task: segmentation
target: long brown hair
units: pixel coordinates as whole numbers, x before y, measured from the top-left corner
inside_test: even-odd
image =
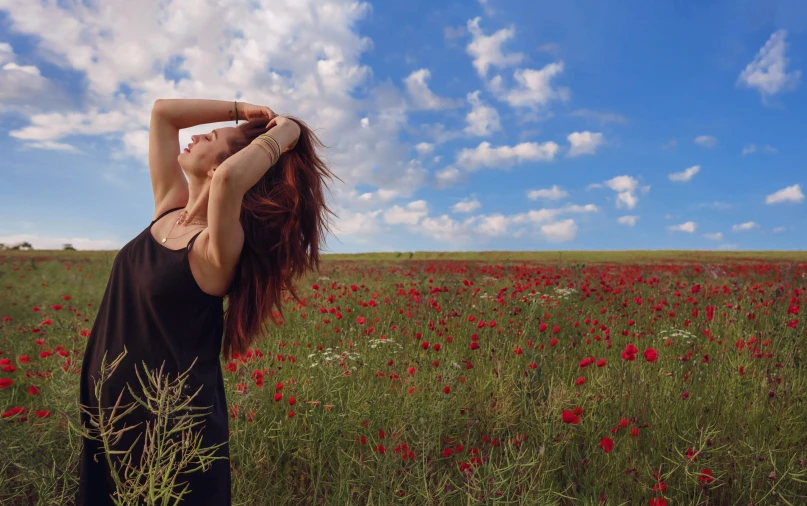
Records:
[[[326,205],[324,194],[324,178],[337,178],[317,155],[315,147],[326,147],[303,121],[292,116],[282,115],[300,126],[300,134],[294,148],[285,153],[243,197],[240,220],[245,234],[245,240],[233,283],[227,295],[228,305],[225,314],[223,353],[226,360],[232,359],[233,352],[244,355],[256,339],[262,335],[262,324],[268,318],[276,325],[280,325],[274,315],[274,306],[282,318],[282,292],[287,289],[298,303],[302,303],[295,289],[294,280],[310,271],[319,271],[319,248],[328,230],[327,213],[334,214]],[[250,121],[237,127],[239,135],[229,137],[230,153],[221,153],[219,163],[244,148],[259,135],[266,132],[267,119]]]

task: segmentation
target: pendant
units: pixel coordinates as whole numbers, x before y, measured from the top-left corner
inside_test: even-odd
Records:
[[[168,238],[163,238],[162,241],[162,243],[165,243],[167,239]]]

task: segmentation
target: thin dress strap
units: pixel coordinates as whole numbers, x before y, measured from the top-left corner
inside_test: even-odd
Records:
[[[188,244],[187,248],[189,251],[191,247],[196,238],[199,236],[204,229],[196,233],[191,239]]]
[[[152,223],[152,224],[171,212],[176,211],[174,210],[182,209],[184,206],[180,207],[179,207],[168,210],[163,213],[150,223]]]

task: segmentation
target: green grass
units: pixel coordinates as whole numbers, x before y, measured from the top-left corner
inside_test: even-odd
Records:
[[[385,252],[346,254],[326,253],[320,255],[324,261],[363,261],[367,260],[382,261],[423,260],[494,261],[519,262],[532,261],[547,263],[555,262],[624,263],[687,262],[731,262],[754,261],[789,262],[807,262],[807,251],[798,250],[790,251],[723,251],[701,250],[645,250],[589,251],[580,251],[492,251],[446,252],[421,251],[411,252]],[[69,259],[98,258],[98,256],[115,256],[116,251],[87,251],[43,250],[27,251],[7,250],[0,252],[0,260],[5,256],[16,258],[60,258]]]
[[[580,252],[389,253],[326,256],[322,271],[298,283],[308,307],[286,300],[286,321],[254,345],[263,355],[222,364],[230,413],[233,504],[531,504],[596,505],[603,493],[610,504],[645,505],[661,497],[670,505],[807,504],[807,326],[803,320],[807,295],[807,254],[803,252]],[[29,409],[26,422],[0,421],[0,504],[70,504],[77,484],[77,462],[81,441],[67,429],[67,419],[78,421],[78,371],[87,338],[80,333],[91,328],[116,252],[2,252],[0,259],[0,318],[12,317],[0,326],[0,348],[17,370],[0,374],[15,383],[0,390],[0,412],[18,406]],[[582,408],[579,424],[564,423],[562,413]],[[40,359],[40,351],[66,349],[71,362],[57,354]],[[620,356],[630,342],[639,350],[633,361]],[[605,367],[579,365],[587,357],[607,360]],[[326,361],[327,348],[353,357]],[[614,449],[606,453],[600,445],[604,437],[613,439]],[[273,401],[277,382],[283,383],[281,402]],[[659,352],[653,363],[643,355],[649,347]],[[43,408],[54,415],[40,419],[33,414]],[[704,482],[703,468],[711,471],[714,482]],[[262,371],[263,385],[257,385],[254,371]],[[30,384],[38,386],[39,395],[28,394]],[[31,356],[30,364],[19,362],[19,355]],[[480,349],[469,348],[476,333]]]

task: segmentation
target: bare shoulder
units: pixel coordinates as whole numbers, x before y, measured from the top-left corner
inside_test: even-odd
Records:
[[[230,261],[220,265],[214,261],[210,251],[211,241],[208,227],[199,233],[190,250],[189,259],[192,273],[202,291],[215,296],[223,296],[227,294],[235,277],[238,261]]]

